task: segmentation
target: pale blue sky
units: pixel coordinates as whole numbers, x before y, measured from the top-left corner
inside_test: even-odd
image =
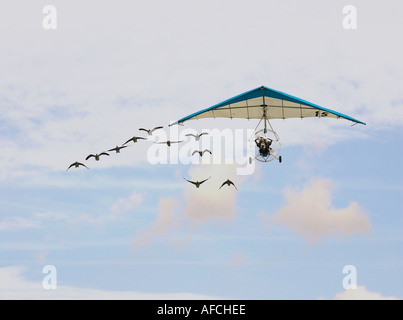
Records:
[[[357,270],[357,297],[403,298],[402,173],[402,45],[395,38],[403,26],[398,14],[403,8],[398,1],[386,1],[381,6],[362,1],[355,1],[358,14],[358,30],[343,30],[343,1],[272,2],[268,1],[180,1],[134,2],[121,0],[107,5],[94,1],[53,1],[57,11],[57,30],[42,29],[44,1],[3,1],[0,6],[0,143],[2,150],[0,178],[0,297],[33,298],[169,298],[210,297],[232,299],[331,299],[345,297],[343,266],[354,265]],[[170,122],[261,85],[265,85],[348,115],[367,123],[363,126],[332,119],[310,119],[272,122],[282,139],[283,163],[273,162],[257,165],[252,176],[236,176],[234,166],[178,165],[151,165],[146,157],[150,143],[143,141],[97,162],[85,159],[86,155],[119,146],[134,135],[143,135],[139,127],[167,126]],[[257,122],[204,119],[180,128],[211,129],[253,129]],[[57,290],[42,289],[42,267],[51,264],[57,268]],[[199,189],[192,188],[183,178],[201,179],[210,175],[212,179]],[[235,179],[239,190],[218,187],[224,177]],[[65,169],[76,160],[84,162],[91,168]]]

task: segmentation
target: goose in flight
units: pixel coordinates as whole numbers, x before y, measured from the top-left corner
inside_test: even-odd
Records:
[[[86,161],[87,160],[92,157],[94,157],[96,161],[99,161],[99,159],[101,155],[105,155],[109,156],[109,154],[105,152],[103,152],[99,154],[91,154],[86,157]]]
[[[158,144],[167,144],[168,146],[169,147],[170,147],[172,143],[180,143],[183,141],[168,141],[170,140],[163,142],[155,142]]]
[[[210,175],[210,177],[204,180],[200,181],[191,181],[184,178],[184,180],[185,180],[195,185],[197,189],[198,188],[199,188],[201,184],[205,182],[206,181],[212,177]]]
[[[137,139],[147,139],[142,137],[133,136],[133,137],[126,141],[123,145],[125,145],[131,141],[133,141],[133,143],[135,143],[139,140]]]
[[[139,130],[145,131],[149,134],[147,135],[152,135],[152,133],[156,130],[164,128],[161,126],[157,126],[159,127],[154,127],[153,129],[149,129],[141,128]]]
[[[193,151],[192,156],[197,153],[200,155],[201,158],[204,154],[204,153],[208,152],[208,153],[212,154],[212,152],[210,150],[206,149],[202,151],[197,150]]]
[[[75,166],[73,167],[78,168],[80,165],[86,167],[88,170],[89,168],[82,163],[75,161],[77,162],[72,163],[67,169],[66,171],[72,167]]]
[[[202,133],[201,133],[197,135],[191,134],[191,133],[184,135],[187,136],[192,136],[197,140],[195,141],[199,141],[201,136],[205,134],[209,134],[205,132],[204,132]]]
[[[120,150],[129,146],[116,146],[115,148],[107,150],[110,151],[115,151],[116,153],[120,153]]]
[[[222,185],[221,185],[219,189],[222,189],[220,188],[224,186],[225,185],[229,185],[227,186],[233,185],[237,191],[237,188],[233,182],[231,180],[227,179],[225,182],[224,181]]]

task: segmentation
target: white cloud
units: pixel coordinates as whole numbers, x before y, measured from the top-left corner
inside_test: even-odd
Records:
[[[10,231],[21,230],[36,228],[38,228],[42,227],[42,225],[40,221],[33,219],[22,217],[10,217],[0,221],[0,230]]]
[[[143,203],[144,195],[135,191],[126,197],[122,197],[118,199],[112,204],[110,208],[110,212],[105,211],[101,210],[100,212],[85,212],[79,213],[69,218],[69,222],[73,224],[85,224],[100,225],[114,222],[119,220],[123,218],[123,213],[124,213],[142,204]],[[61,215],[62,218],[66,217],[65,215]]]
[[[202,300],[207,299],[219,299],[216,297],[208,296],[199,294],[187,293],[145,293],[133,291],[115,291],[76,287],[64,285],[57,285],[56,289],[44,289],[41,281],[35,281],[27,280],[23,274],[26,268],[19,266],[12,266],[0,268],[0,300],[6,299],[9,300],[82,300],[113,300],[117,299],[122,300],[128,299],[133,300],[188,300],[198,299]]]
[[[162,237],[170,244],[181,246],[187,244],[190,240],[192,230],[199,227],[203,223],[208,221],[223,222],[232,220],[235,216],[237,210],[236,203],[238,191],[232,186],[224,185],[220,190],[220,186],[228,179],[233,181],[238,190],[249,176],[236,176],[236,165],[219,165],[210,164],[204,165],[192,166],[189,170],[189,176],[183,177],[191,181],[200,181],[212,177],[198,187],[184,180],[182,181],[184,193],[176,198],[160,198],[158,205],[158,210],[157,215],[152,225],[135,236],[131,247],[135,250],[149,246],[155,238]],[[179,230],[185,226],[189,236],[176,236],[173,231]]]
[[[380,293],[370,291],[364,286],[359,285],[356,289],[347,289],[344,291],[336,294],[334,298],[336,300],[399,300],[398,298],[391,296],[384,296]]]
[[[123,210],[134,205],[134,202],[139,201],[134,196],[132,200],[129,196],[128,201],[131,199],[132,203],[125,203],[125,206],[117,207],[115,209],[111,214],[103,213],[105,214],[98,214],[83,212],[85,213],[77,213],[73,215],[57,212],[37,212],[27,216],[22,215],[18,216],[17,215],[4,217],[0,222],[0,230],[11,231],[44,228],[51,223],[53,228],[57,224],[59,225],[67,223],[72,224],[81,224],[83,223],[97,225],[117,220],[121,211],[117,211],[118,209]]]
[[[276,224],[285,226],[303,235],[308,241],[313,242],[330,235],[347,236],[357,233],[365,233],[369,232],[371,228],[370,223],[365,213],[361,208],[357,202],[351,202],[348,207],[337,209],[333,207],[331,197],[332,185],[330,180],[322,179],[311,179],[300,192],[289,189],[285,190],[284,197],[287,203],[275,213],[271,220]]]
[[[192,181],[200,181],[212,177],[197,188],[192,184],[185,181],[184,196],[184,211],[187,218],[194,222],[202,222],[208,220],[229,220],[233,219],[236,213],[236,202],[238,191],[231,185],[225,185],[220,189],[221,185],[229,178],[239,190],[241,184],[248,178],[245,176],[236,176],[236,164],[233,165],[209,165],[193,166],[189,171],[189,177],[185,178]]]
[[[151,226],[147,228],[140,233],[136,235],[132,243],[132,249],[135,250],[141,249],[150,245],[153,240],[158,237],[165,237],[168,241],[173,242],[172,238],[169,233],[170,229],[175,229],[180,223],[181,218],[175,214],[175,210],[176,200],[172,198],[164,198],[159,200],[158,206],[158,210],[156,218]]]
[[[68,219],[68,217],[66,214],[55,212],[38,212],[33,215],[35,219],[41,220],[54,221],[60,221]]]
[[[114,215],[118,215],[120,213],[125,212],[131,209],[136,206],[140,205],[143,201],[144,196],[135,191],[129,196],[120,198],[112,205],[111,210]]]
[[[360,30],[349,32],[342,29],[341,7],[335,4],[325,6],[319,1],[313,1],[308,5],[254,1],[247,4],[237,0],[229,5],[212,1],[189,5],[186,1],[147,3],[138,4],[128,1],[120,1],[120,15],[111,14],[115,5],[89,1],[84,4],[71,1],[57,6],[59,14],[64,17],[57,31],[41,30],[41,15],[36,4],[27,4],[22,12],[17,4],[10,3],[0,11],[1,60],[2,77],[0,82],[2,107],[1,126],[6,132],[0,140],[7,148],[0,160],[0,179],[27,172],[41,167],[56,171],[63,170],[73,161],[80,160],[91,152],[99,152],[123,142],[138,131],[139,126],[166,125],[171,121],[263,84],[359,118],[372,124],[382,125],[401,124],[402,114],[401,77],[403,66],[397,42],[385,36],[377,39],[384,44],[373,47],[373,36],[383,32],[387,34],[399,29],[401,21],[396,15],[401,4],[397,8],[383,7],[387,14],[378,14],[379,8],[367,3],[359,3],[359,17],[374,17],[373,22],[360,24]],[[308,125],[304,123],[288,138],[286,131],[278,133],[288,141],[302,143],[313,136],[312,129],[326,141],[351,139],[350,133],[364,129],[341,128],[332,121],[324,121],[306,132]],[[104,160],[99,166],[129,165],[133,166],[146,161],[143,146],[138,145],[140,149],[135,158],[122,156]],[[263,34],[270,34],[270,40],[262,41]],[[284,24],[283,14],[293,23]],[[364,136],[363,130],[353,136]],[[244,19],[249,13],[254,19]],[[239,39],[245,39],[244,45],[240,45]],[[250,50],[258,44],[259,50]],[[385,51],[385,47],[395,49]]]

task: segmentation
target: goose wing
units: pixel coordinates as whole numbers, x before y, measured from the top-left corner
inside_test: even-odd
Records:
[[[78,162],[78,166],[79,165],[86,167],[88,169],[89,169],[85,164]]]
[[[199,182],[199,184],[201,184],[210,179],[211,177],[210,175],[210,177],[206,179]]]
[[[227,182],[230,186],[230,184],[234,186],[237,191],[237,188],[233,182],[229,180],[227,180]]]
[[[185,178],[183,179],[197,186],[197,182],[192,181]]]
[[[125,145],[131,141],[135,142],[135,138],[134,140],[135,137],[131,138],[124,143],[123,145]]]
[[[156,126],[158,127],[154,127],[154,128],[150,130],[151,133],[156,130],[161,129],[164,127],[162,126]]]

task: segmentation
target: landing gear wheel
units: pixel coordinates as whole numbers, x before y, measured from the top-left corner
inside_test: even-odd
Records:
[[[282,163],[282,156],[279,156],[279,163]]]

